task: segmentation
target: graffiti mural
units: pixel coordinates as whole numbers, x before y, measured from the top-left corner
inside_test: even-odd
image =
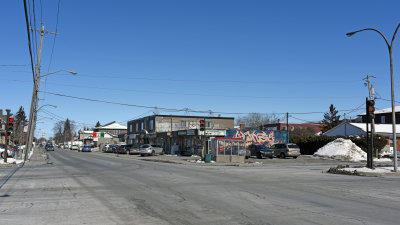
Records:
[[[252,144],[264,144],[269,146],[269,147],[277,143],[286,143],[287,139],[287,131],[267,130],[237,130],[233,129],[231,130],[227,130],[226,133],[226,137],[235,138],[241,138],[245,141],[246,147],[247,147]]]

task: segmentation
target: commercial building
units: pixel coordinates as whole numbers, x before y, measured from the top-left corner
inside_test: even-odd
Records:
[[[200,154],[205,141],[204,137],[225,137],[226,133],[226,130],[234,128],[234,117],[214,117],[192,116],[170,115],[153,115],[130,121],[127,124],[128,128],[126,144],[133,144],[137,145],[146,144],[154,144],[162,146],[167,154],[174,154],[178,153],[185,154]],[[205,131],[200,131],[200,120],[204,120],[205,127]]]

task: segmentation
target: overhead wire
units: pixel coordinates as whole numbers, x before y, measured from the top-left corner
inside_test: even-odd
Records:
[[[108,101],[96,99],[88,98],[84,97],[74,96],[62,94],[57,93],[40,91],[40,92],[45,93],[56,96],[64,97],[81,100],[103,103],[117,105],[133,107],[142,108],[154,109],[157,110],[169,112],[182,112],[203,113],[207,113],[221,114],[238,115],[249,114],[249,112],[223,112],[208,110],[195,110],[188,108],[177,109],[173,108],[168,108],[153,106],[149,106],[133,104],[122,103],[118,102]],[[314,111],[316,112],[291,112],[279,113],[275,112],[272,114],[288,114],[286,113],[293,114],[316,114],[327,113],[325,112],[318,112]],[[346,109],[344,110],[338,110],[341,111],[351,111],[355,109]]]
[[[34,64],[32,52],[31,42],[29,26],[29,21],[27,5],[26,0],[24,0],[24,9],[26,25],[28,40],[28,45],[30,57],[31,63],[31,67],[33,76],[33,80],[35,75]]]

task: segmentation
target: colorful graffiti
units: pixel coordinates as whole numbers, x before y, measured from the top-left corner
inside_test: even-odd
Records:
[[[280,143],[286,143],[287,139],[288,132],[286,131],[268,130],[239,130],[234,129],[230,130],[226,130],[226,137],[238,138],[242,138],[245,142],[246,147],[252,144],[265,144],[269,146],[272,146],[273,144]]]

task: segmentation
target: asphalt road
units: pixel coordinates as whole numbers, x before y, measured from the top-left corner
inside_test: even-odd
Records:
[[[141,161],[134,157],[125,156],[117,157],[111,154],[91,152],[85,153],[67,150],[58,150],[49,153],[51,165],[16,168],[0,168],[0,174],[3,178],[0,184],[0,224],[28,224],[32,225],[41,224],[197,224],[360,224],[400,224],[400,177],[363,177],[327,174],[322,172],[331,166],[309,163],[300,166],[294,159],[292,164],[287,162],[283,166],[276,162],[262,167],[238,167],[200,166]]]

